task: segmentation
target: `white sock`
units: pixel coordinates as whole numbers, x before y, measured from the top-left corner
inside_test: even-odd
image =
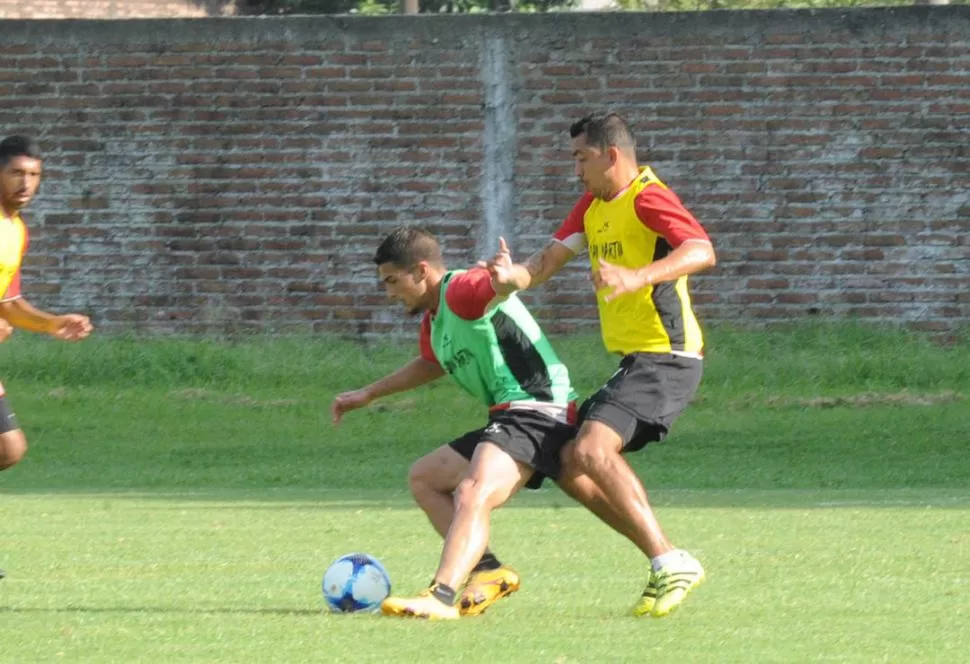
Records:
[[[681,560],[684,552],[674,549],[651,559],[652,570],[657,571],[669,563]]]

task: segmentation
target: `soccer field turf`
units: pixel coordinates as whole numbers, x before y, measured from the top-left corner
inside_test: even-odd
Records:
[[[391,370],[414,351],[410,346],[369,347],[304,340],[220,342],[96,340],[73,347],[18,339],[0,346],[0,373],[32,446],[26,461],[0,476],[0,565],[10,575],[0,583],[0,662],[82,661],[87,662],[633,662],[964,662],[970,643],[970,353],[965,346],[943,349],[905,335],[843,326],[756,333],[715,330],[710,335],[708,370],[698,400],[685,414],[669,441],[632,458],[671,537],[704,561],[709,577],[678,613],[666,619],[635,619],[627,614],[644,582],[645,564],[634,548],[552,487],[518,495],[493,518],[493,548],[524,577],[522,590],[481,617],[445,624],[325,613],[319,582],[329,560],[353,550],[369,551],[386,563],[397,592],[418,591],[430,580],[441,544],[406,492],[406,468],[417,455],[482,422],[478,408],[445,382],[352,414],[338,430],[329,425],[331,396]],[[584,396],[613,370],[594,337],[559,344]]]

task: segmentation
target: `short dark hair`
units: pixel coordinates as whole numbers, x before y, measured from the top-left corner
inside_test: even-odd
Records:
[[[402,268],[411,269],[423,260],[434,265],[440,265],[442,261],[441,248],[436,238],[426,229],[414,226],[406,225],[395,229],[382,241],[377,250],[373,260],[376,265],[380,265],[390,263]]]
[[[20,135],[11,135],[0,142],[0,168],[5,167],[13,158],[24,156],[40,160],[43,158],[38,144],[34,139]]]
[[[628,124],[616,113],[611,112],[588,115],[573,123],[570,128],[570,138],[576,138],[584,134],[587,144],[605,152],[609,147],[614,146],[634,156],[636,155],[636,141]]]

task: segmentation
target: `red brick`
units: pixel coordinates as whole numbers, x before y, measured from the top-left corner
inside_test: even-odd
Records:
[[[426,223],[443,237],[448,258],[457,268],[481,252],[483,150],[489,100],[479,70],[481,41],[461,39],[477,18],[457,16],[450,44],[436,44],[410,22],[391,32],[364,34],[353,21],[299,44],[298,18],[281,18],[258,25],[258,38],[213,22],[211,40],[168,34],[161,49],[135,38],[61,39],[47,49],[0,39],[0,92],[16,108],[0,110],[0,124],[19,130],[27,116],[50,152],[25,279],[44,305],[74,304],[69,283],[97,279],[101,294],[86,301],[109,327],[177,331],[309,329],[347,334],[412,333],[380,290],[369,259],[383,233],[403,220]],[[541,247],[578,197],[567,132],[570,122],[604,102],[630,116],[643,153],[710,231],[720,257],[717,269],[693,279],[696,305],[703,319],[773,323],[794,316],[845,315],[923,325],[932,332],[969,322],[959,267],[968,257],[970,208],[960,201],[970,162],[959,122],[970,109],[969,50],[950,35],[937,35],[904,20],[851,34],[821,10],[803,30],[767,11],[706,36],[659,15],[628,40],[616,40],[629,16],[598,15],[593,29],[582,14],[558,17],[575,25],[568,44],[539,25],[510,55],[514,147],[515,220],[508,221],[517,257]],[[550,330],[595,331],[597,321],[584,258],[578,258],[560,275],[526,298]],[[144,297],[144,310],[118,305],[128,291]],[[91,4],[122,12],[145,0]],[[151,253],[158,266],[133,275],[128,265],[147,265]],[[226,311],[213,322],[200,309]],[[379,321],[391,307],[395,322]]]

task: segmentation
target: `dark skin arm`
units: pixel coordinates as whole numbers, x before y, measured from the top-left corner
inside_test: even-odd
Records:
[[[410,390],[433,381],[446,374],[438,363],[427,360],[422,357],[417,357],[407,364],[390,374],[361,389],[345,392],[336,396],[331,407],[332,420],[334,424],[338,424],[345,413],[368,405],[378,398],[399,392]]]
[[[78,341],[87,337],[93,329],[88,317],[78,314],[67,314],[59,315],[45,312],[34,307],[23,297],[0,303],[0,316],[12,327],[38,333],[48,334],[56,338],[69,341]]]

